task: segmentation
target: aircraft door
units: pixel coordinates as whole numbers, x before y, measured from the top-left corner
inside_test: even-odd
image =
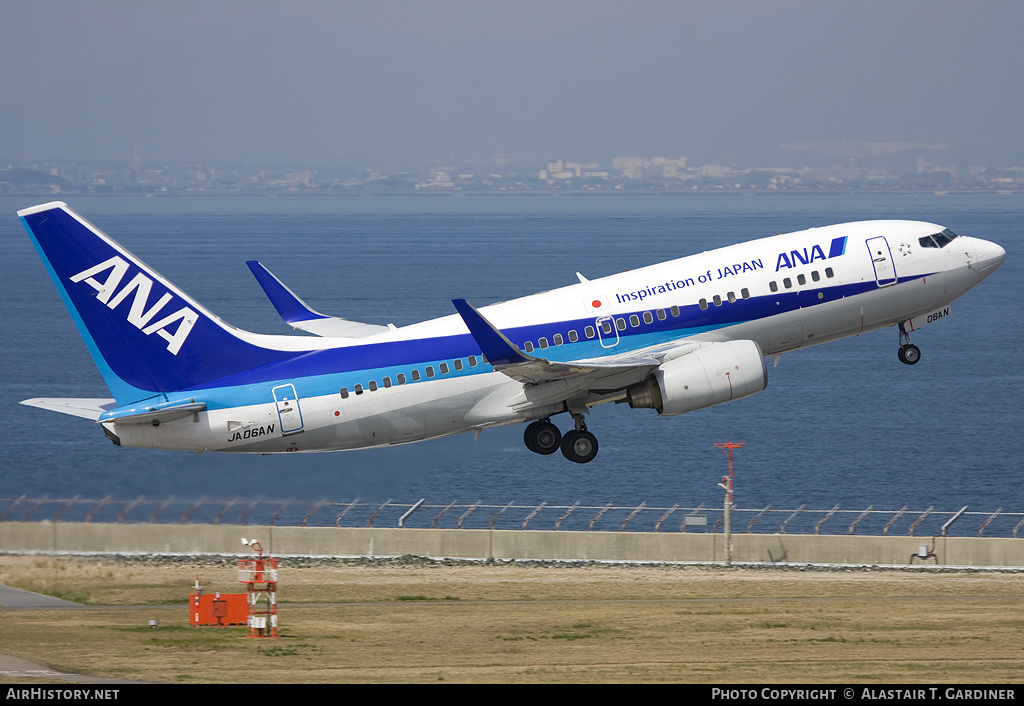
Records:
[[[293,384],[274,386],[273,391],[279,417],[282,436],[302,431],[303,423],[297,395]]]
[[[897,281],[897,277],[890,249],[885,236],[867,239],[866,244],[873,263],[876,280],[879,286],[885,286],[893,284]]]
[[[595,325],[597,329],[600,345],[604,348],[614,348],[619,342],[619,335],[615,323],[614,318],[610,316],[599,317],[595,321]]]

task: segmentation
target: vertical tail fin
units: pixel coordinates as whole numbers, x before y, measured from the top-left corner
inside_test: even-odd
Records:
[[[59,201],[19,211],[20,216],[106,383],[118,404],[126,404],[167,392],[188,389],[287,357],[290,353],[265,346],[267,338],[230,327]]]

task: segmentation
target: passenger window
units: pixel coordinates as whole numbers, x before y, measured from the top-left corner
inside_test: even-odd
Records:
[[[777,282],[771,280],[770,285],[770,291],[773,292],[777,292],[778,290],[778,286]]]
[[[534,349],[533,343],[530,341],[526,341],[524,345],[524,350],[528,353],[533,351]]]
[[[722,305],[722,299],[720,295],[714,295],[713,300],[715,306],[717,307]]]
[[[680,315],[680,311],[678,305],[673,305],[671,308],[671,313],[673,317],[677,317]]]
[[[540,348],[543,349],[547,349],[548,347],[548,342],[546,338],[547,337],[541,337],[538,342]]]
[[[476,367],[477,365],[477,360],[476,356],[471,355],[468,359],[470,367]]]
[[[799,274],[797,278],[798,284],[801,285],[805,285],[806,283],[806,278],[804,274]]]
[[[421,379],[421,375],[418,369],[413,369],[411,372],[411,376],[413,381],[418,381]]]
[[[787,289],[792,288],[792,280],[789,278],[784,278],[783,283],[784,287]]]
[[[354,391],[356,395],[360,395],[363,394],[363,389],[361,384],[356,384],[354,387]]]
[[[370,391],[376,391],[378,388],[377,382],[375,380],[371,380],[368,384],[368,387]]]
[[[649,324],[653,323],[653,315],[648,311],[649,312],[644,312],[643,317],[645,324]]]
[[[342,387],[340,390],[340,395],[342,399],[347,399],[349,395],[349,391],[347,387]]]
[[[658,309],[657,312],[657,316],[659,320],[665,320],[667,317],[666,313],[664,309]]]
[[[570,342],[577,342],[578,340],[578,335],[576,331],[571,329],[568,333],[568,337]]]
[[[825,270],[826,277],[829,278],[833,278],[834,276],[834,272],[832,268],[828,266]]]
[[[563,338],[561,334],[557,333],[553,335],[553,342],[555,346],[559,346],[563,344]]]
[[[439,365],[440,372],[443,376],[449,373],[449,367],[447,363],[443,362]]]
[[[700,309],[704,310],[708,308],[708,303],[706,299],[703,298],[699,300],[698,304],[700,308]]]
[[[432,366],[426,366],[425,371],[427,377],[429,378],[433,378],[435,374],[434,370]]]
[[[397,381],[399,385],[403,385],[406,384],[407,380],[406,375],[403,373],[399,373],[397,376]]]
[[[750,298],[750,294],[749,289],[745,288],[744,287],[741,291],[741,295],[743,299],[748,299]]]
[[[454,360],[454,367],[456,371],[460,371],[464,368],[463,363],[461,358]]]
[[[392,387],[392,381],[390,377],[386,376],[382,379],[383,387],[388,388]]]
[[[596,333],[595,328],[589,325],[585,327],[585,334],[586,338],[590,339],[594,337]]]
[[[621,318],[620,318],[616,320],[616,325],[618,329],[618,330],[622,331],[626,329],[626,323],[625,319]]]
[[[816,282],[820,281],[820,275],[818,271],[812,271],[811,275],[812,281]]]
[[[612,326],[611,321],[606,320],[602,322],[601,326],[605,334],[610,334],[612,331]]]
[[[630,316],[630,326],[635,328],[639,326],[640,322],[639,317],[635,314]]]
[[[727,298],[730,303],[734,303],[736,301],[736,297],[734,292],[728,292],[727,297]]]

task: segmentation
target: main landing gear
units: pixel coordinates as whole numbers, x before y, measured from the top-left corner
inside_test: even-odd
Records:
[[[902,323],[899,326],[900,343],[901,343],[898,353],[898,357],[901,362],[908,365],[913,365],[920,361],[921,354],[920,349],[909,342],[909,336]]]
[[[560,430],[548,420],[544,419],[529,424],[524,433],[524,441],[528,449],[536,454],[547,455],[551,454],[559,449],[562,438]]]
[[[576,427],[563,436],[555,425],[547,419],[535,421],[528,425],[524,433],[524,442],[530,451],[543,455],[549,455],[560,449],[564,457],[576,463],[588,463],[596,457],[598,450],[597,438],[587,430],[581,413],[572,413]]]

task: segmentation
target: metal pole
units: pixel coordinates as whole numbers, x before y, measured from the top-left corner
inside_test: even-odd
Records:
[[[732,493],[731,484],[725,484],[729,481],[728,477],[723,477],[723,482],[718,485],[725,491],[724,510],[725,563],[727,566],[731,565],[732,555],[731,526],[731,495]]]
[[[733,505],[734,496],[733,473],[733,450],[744,446],[745,442],[723,442],[713,444],[717,448],[721,449],[728,455],[729,469],[728,476],[724,477],[719,485],[725,492],[724,508],[725,530],[725,544],[726,566],[731,565],[733,549],[731,535],[731,509]]]

